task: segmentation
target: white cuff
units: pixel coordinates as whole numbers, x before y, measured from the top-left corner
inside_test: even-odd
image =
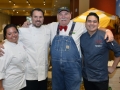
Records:
[[[5,78],[5,73],[0,73],[0,80]]]

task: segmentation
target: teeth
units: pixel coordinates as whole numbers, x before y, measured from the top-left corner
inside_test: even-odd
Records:
[[[89,28],[93,28],[95,27],[91,27]]]
[[[65,21],[67,19],[61,19],[61,21]]]

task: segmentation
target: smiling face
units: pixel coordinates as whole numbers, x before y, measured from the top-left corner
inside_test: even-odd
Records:
[[[85,25],[89,33],[90,34],[91,34],[95,33],[98,28],[99,24],[99,22],[97,18],[94,16],[92,15],[87,17]]]
[[[61,26],[65,26],[69,24],[71,17],[71,13],[66,11],[61,11],[61,12],[57,14],[57,18],[59,23],[60,23]]]
[[[5,37],[6,37],[7,40],[11,42],[16,43],[18,42],[18,32],[15,27],[9,27],[11,28],[7,28]]]
[[[44,20],[43,12],[35,10],[32,15],[31,17],[32,19],[32,24],[36,27],[38,28],[43,24]]]

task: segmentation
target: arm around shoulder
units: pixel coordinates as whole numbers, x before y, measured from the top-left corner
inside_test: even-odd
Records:
[[[114,40],[114,36],[111,30],[110,29],[102,28],[100,26],[99,30],[101,30],[105,32],[105,36],[104,39],[107,39],[108,38],[107,42],[110,42]]]
[[[2,80],[0,80],[0,90],[4,90],[2,83]]]

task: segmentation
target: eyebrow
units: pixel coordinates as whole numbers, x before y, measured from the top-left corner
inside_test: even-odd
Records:
[[[86,21],[90,21],[95,22],[93,21],[98,22],[98,20],[88,20]]]

